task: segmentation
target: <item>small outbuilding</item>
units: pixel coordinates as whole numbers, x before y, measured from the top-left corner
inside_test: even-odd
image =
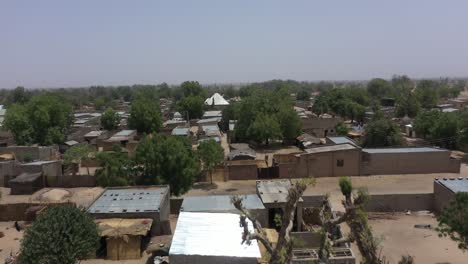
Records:
[[[37,191],[43,188],[44,188],[44,181],[43,176],[41,172],[37,173],[23,173],[8,182],[9,186],[11,189],[10,194],[15,195],[25,195],[32,194]]]
[[[95,221],[98,226],[100,236],[105,239],[106,254],[106,258],[112,260],[118,260],[139,259],[141,258],[142,238],[148,235],[154,219],[130,219],[113,218],[109,219],[100,219]]]
[[[242,235],[243,229],[239,224],[239,215],[226,213],[180,212],[178,220],[176,230],[173,237],[171,247],[169,253],[169,260],[171,264],[185,264],[192,263],[215,264],[229,264],[233,263],[240,264],[257,264],[261,254],[258,244],[254,242],[249,245],[242,243]],[[253,224],[248,220],[249,231],[253,231]]]

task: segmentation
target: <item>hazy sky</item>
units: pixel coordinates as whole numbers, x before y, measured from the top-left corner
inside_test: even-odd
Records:
[[[185,80],[198,80],[204,83],[248,82],[275,79],[322,80],[368,79],[374,77],[390,78],[394,74],[407,74],[411,77],[468,76],[468,1],[406,0],[378,1],[374,0],[278,1],[236,0],[148,1],[90,0],[69,1],[59,0],[5,0],[0,2],[0,88],[12,88],[19,85],[27,87],[47,87],[153,83],[178,83]]]

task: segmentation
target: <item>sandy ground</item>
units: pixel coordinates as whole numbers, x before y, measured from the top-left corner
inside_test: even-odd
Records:
[[[385,219],[378,219],[372,220],[372,216],[369,222],[374,232],[374,236],[381,239],[382,253],[390,263],[397,263],[401,256],[407,254],[415,257],[415,262],[427,264],[444,263],[459,264],[468,263],[468,253],[464,253],[458,249],[457,244],[448,238],[440,238],[435,230],[431,229],[422,229],[413,227],[417,224],[428,224],[433,227],[437,226],[437,222],[433,215],[429,214],[414,214],[410,215],[398,214]]]
[[[0,237],[0,263],[3,263],[4,259],[9,256],[11,252],[15,254],[19,251],[20,245],[20,240],[23,236],[23,231],[19,232],[15,229],[14,224],[14,222],[0,222],[0,232],[4,232],[4,237]]]
[[[10,189],[8,188],[0,187],[0,191],[2,192],[2,197],[0,201],[0,204],[12,203],[35,202],[41,202],[40,195],[52,189],[62,189],[68,191],[71,195],[62,200],[63,202],[68,201],[72,202],[80,206],[88,207],[102,192],[103,188],[99,187],[89,188],[45,188],[38,191],[32,195],[10,195]]]

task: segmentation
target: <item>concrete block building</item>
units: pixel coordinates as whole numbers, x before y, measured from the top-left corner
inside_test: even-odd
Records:
[[[151,235],[162,235],[171,234],[169,219],[170,209],[169,195],[170,196],[169,186],[146,186],[144,187],[136,187],[108,188],[89,206],[88,211],[94,218],[99,219],[119,218],[128,219],[153,219],[153,223],[151,230]]]
[[[455,194],[459,192],[468,192],[468,178],[458,177],[460,178],[452,178],[434,179],[434,208],[436,212],[441,212],[445,207],[449,205],[451,201],[455,198]]]

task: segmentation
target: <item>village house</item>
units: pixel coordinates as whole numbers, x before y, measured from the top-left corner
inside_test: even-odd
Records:
[[[335,128],[338,123],[341,122],[341,118],[337,117],[333,117],[329,115],[323,115],[320,117],[314,117],[300,118],[301,123],[302,131],[311,135],[316,135],[314,136],[321,138],[336,135],[336,130]]]
[[[98,149],[104,151],[110,151],[112,150],[114,145],[119,145],[130,153],[132,153],[135,149],[138,142],[135,138],[136,138],[137,134],[137,130],[121,130],[109,138],[98,143]]]
[[[458,177],[460,178],[436,178],[434,181],[434,208],[436,212],[440,212],[447,206],[455,199],[455,194],[459,192],[468,192],[468,178]]]
[[[242,243],[242,235],[243,229],[239,224],[239,214],[223,213],[187,212],[181,212],[179,215],[176,228],[169,253],[169,260],[171,264],[203,263],[208,264],[234,263],[241,264],[258,264],[258,259],[262,258],[258,243],[252,243],[249,245]],[[252,224],[249,220],[245,220],[249,223],[249,230],[254,231]]]
[[[169,202],[170,191],[168,186],[138,186],[136,187],[122,187],[108,188],[98,197],[95,200],[89,207],[87,211],[96,219],[122,218],[125,219],[153,219],[153,223],[151,227],[151,235],[163,235],[171,233],[169,222],[170,205]]]

